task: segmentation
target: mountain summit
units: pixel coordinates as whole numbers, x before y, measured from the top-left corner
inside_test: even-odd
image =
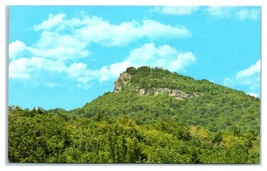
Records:
[[[168,84],[164,85],[167,87],[153,87],[145,85],[141,83],[143,86],[142,88],[139,84],[138,86],[138,81],[137,84],[133,84],[134,85],[133,89],[138,93],[141,95],[154,95],[154,96],[167,94],[168,95],[174,97],[178,100],[182,100],[188,98],[196,97],[200,96],[194,93],[192,94],[189,94],[185,93],[178,89],[174,89],[168,88]],[[125,72],[120,75],[120,77],[115,81],[114,86],[114,91],[115,93],[119,93],[123,88],[125,86],[130,86],[132,85],[133,81],[131,80],[132,76],[129,73]],[[133,77],[134,78],[137,75],[134,75]],[[148,83],[148,85],[151,85],[151,83]],[[146,77],[142,78],[145,79],[146,79]],[[153,79],[152,82],[154,81]],[[131,69],[133,69],[132,67]],[[147,88],[148,87],[150,88]]]
[[[126,87],[130,88],[140,95],[154,95],[154,96],[167,94],[168,95],[174,97],[178,100],[182,100],[188,98],[210,95],[216,96],[220,94],[222,95],[226,93],[237,93],[244,96],[248,96],[241,91],[237,91],[220,85],[217,85],[204,79],[199,81],[193,79],[189,77],[180,75],[177,73],[172,73],[167,70],[164,70],[160,68],[152,68],[145,66],[139,68],[129,67],[125,72],[121,73],[118,79],[114,83],[114,92],[119,93]]]
[[[63,162],[78,163],[223,163],[260,163],[260,99],[247,95],[243,92],[235,90],[204,80],[198,80],[159,68],[152,68],[144,66],[139,68],[129,67],[114,83],[114,92],[108,92],[82,107],[71,111],[66,111],[57,109],[48,111],[38,110],[31,111],[18,108],[10,108],[9,115],[9,159],[13,162]],[[24,153],[26,148],[28,154]]]
[[[85,105],[83,109],[83,116],[93,116],[97,113],[101,113],[101,115],[106,115],[111,118],[123,115],[131,117],[138,123],[145,123],[154,121],[158,118],[176,118],[178,122],[189,125],[200,125],[212,131],[222,129],[231,130],[238,128],[241,132],[250,131],[259,134],[259,129],[260,103],[259,99],[245,94],[244,92],[235,90],[219,85],[213,83],[206,80],[195,80],[192,78],[158,68],[152,68],[144,66],[139,68],[130,67],[125,72],[121,73],[119,78],[114,83],[114,91],[106,93],[102,96]],[[249,121],[248,118],[255,118]],[[251,125],[248,128],[247,124]]]

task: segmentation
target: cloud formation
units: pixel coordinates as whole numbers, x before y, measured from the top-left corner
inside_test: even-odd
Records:
[[[260,17],[260,10],[256,9],[241,9],[241,10],[236,13],[236,14],[239,18],[241,20],[247,20],[245,19],[250,20],[258,20]]]
[[[33,56],[38,56],[46,58],[53,58],[59,60],[65,60],[82,58],[86,57],[90,54],[89,50],[87,50],[88,43],[84,41],[80,40],[81,39],[70,34],[62,34],[64,35],[55,32],[45,31],[40,34],[40,39],[33,45],[27,48],[35,55]]]
[[[150,38],[157,39],[165,37],[172,38],[179,38],[186,37],[190,36],[190,32],[184,27],[175,27],[168,25],[163,25],[157,21],[151,20],[144,20],[140,23],[135,21],[128,22],[124,22],[118,25],[113,25],[107,22],[100,19],[96,19],[93,23],[82,28],[77,30],[76,34],[84,40],[102,44],[102,45],[113,46],[117,46],[126,45],[134,41],[144,38]]]
[[[232,77],[224,79],[224,84],[225,86],[234,87],[241,86],[245,88],[246,93],[252,95],[256,97],[259,97],[260,91],[259,93],[260,87],[260,78],[261,64],[261,60],[258,60],[256,63],[245,69],[240,71]]]
[[[189,30],[182,26],[173,26],[161,24],[159,21],[145,19],[140,22],[134,20],[117,24],[113,24],[101,18],[95,16],[91,17],[86,16],[79,18],[75,18],[67,19],[65,14],[61,14],[55,15],[50,14],[48,19],[40,24],[34,26],[34,30],[39,31],[53,31],[58,34],[62,36],[62,32],[72,32],[71,35],[82,41],[89,43],[96,43],[108,46],[122,46],[138,40],[142,38],[156,39],[164,37],[175,38],[189,37],[191,34]]]
[[[26,50],[26,45],[22,42],[17,40],[9,44],[9,57],[10,59],[14,59],[18,57]]]
[[[30,58],[21,58],[14,60],[12,60],[9,64],[9,78],[16,79],[28,79],[33,78],[30,76],[32,76],[38,71],[42,71],[55,72],[60,73],[66,71],[67,68],[63,62],[57,61],[53,61],[48,59],[37,57],[34,57]]]
[[[104,66],[100,69],[96,70],[92,70],[88,68],[86,64],[82,63],[74,63],[69,66],[66,71],[68,72],[70,77],[76,79],[79,84],[79,87],[87,88],[88,82],[92,80],[99,80],[100,82],[104,81],[113,80],[118,78],[119,74],[126,70],[130,66],[139,67],[145,65],[155,67],[160,67],[165,69],[169,69],[171,71],[181,71],[196,61],[196,59],[192,52],[180,52],[176,50],[176,48],[166,45],[157,46],[153,43],[149,43],[141,46],[141,47],[134,49],[130,52],[128,57],[126,57],[123,61],[109,65],[110,66]]]
[[[50,53],[48,50],[48,54],[44,55],[37,53],[29,47],[24,46],[34,53],[42,56],[43,57],[20,58],[11,60],[9,67],[9,77],[13,79],[31,79],[35,77],[35,73],[43,72],[54,73],[65,73],[67,77],[76,81],[79,88],[88,88],[88,83],[93,80],[97,80],[101,82],[116,79],[120,73],[126,70],[129,66],[133,66],[138,67],[145,65],[155,67],[161,67],[167,69],[171,71],[179,71],[183,70],[188,66],[194,63],[196,59],[192,52],[180,52],[175,48],[168,45],[163,45],[157,46],[153,43],[147,43],[138,48],[132,50],[126,58],[123,61],[109,65],[110,66],[104,66],[99,69],[93,70],[89,68],[86,63],[78,62],[73,62],[68,65],[66,64],[67,58],[60,58],[64,56],[56,56],[59,58],[50,58]],[[58,84],[54,83],[53,86],[47,83],[47,87],[52,87]]]
[[[109,65],[110,66],[104,66],[99,70],[94,70],[95,76],[101,81],[113,80],[117,78],[119,74],[126,70],[130,66],[138,67],[143,66],[159,67],[173,71],[180,71],[185,70],[185,68],[194,63],[196,59],[192,52],[180,52],[175,48],[168,45],[163,45],[157,46],[153,43],[147,43],[138,48],[131,50],[128,56],[123,61]]]
[[[175,48],[168,45],[163,45],[156,47],[154,43],[148,43],[139,48],[137,48],[131,51],[129,56],[126,60],[134,66],[138,67],[141,66],[146,65],[154,67],[158,66],[163,68],[168,69],[171,71],[180,71],[189,65],[195,62],[196,58],[194,56],[191,52],[178,52]]]
[[[38,31],[43,29],[44,30],[48,30],[54,27],[58,26],[58,24],[62,23],[63,19],[67,16],[66,15],[61,13],[56,15],[50,14],[48,18],[48,19],[42,22],[41,24],[37,25],[36,25],[33,27],[35,31]]]
[[[157,7],[156,6],[155,11],[159,12],[163,14],[172,15],[180,16],[189,15],[198,10],[199,10],[199,7],[195,6],[165,6],[163,7]]]
[[[240,21],[245,20],[258,20],[260,17],[261,13],[259,8],[251,7],[238,7],[220,6],[210,6],[212,7],[207,7],[206,10],[207,14],[214,17],[228,18],[232,18],[240,20]]]
[[[39,39],[33,45],[26,45],[24,42],[17,40],[9,44],[9,77],[12,79],[29,80],[37,77],[37,73],[45,75],[48,73],[59,74],[66,79],[75,80],[79,88],[86,88],[90,81],[94,80],[103,81],[114,79],[129,66],[139,66],[143,65],[156,66],[160,66],[173,71],[177,71],[192,63],[195,59],[192,53],[180,53],[174,48],[168,45],[164,45],[156,47],[153,43],[149,44],[145,44],[141,47],[134,49],[130,52],[129,56],[120,62],[111,64],[94,70],[90,69],[86,63],[80,60],[84,58],[90,58],[91,50],[89,50],[92,43],[98,44],[104,46],[124,46],[141,39],[154,40],[164,38],[174,39],[187,37],[191,35],[190,31],[183,26],[174,26],[163,24],[157,21],[146,19],[138,22],[134,20],[117,24],[114,24],[95,16],[82,16],[78,18],[69,18],[64,14],[58,14],[56,15],[50,14],[46,20],[37,25],[33,26],[33,30],[40,33]],[[53,84],[46,83],[46,86],[53,87],[57,85],[54,81]]]
[[[240,71],[236,74],[236,77],[241,79],[246,77],[250,77],[258,73],[260,73],[261,67],[260,69],[261,61],[262,60],[259,60],[255,63],[257,64],[252,65],[248,68]]]
[[[211,6],[203,8],[201,8],[197,6],[163,6],[159,7],[154,7],[151,11],[166,15],[183,16],[187,16],[199,11],[200,11],[209,16],[215,18],[228,18],[236,19],[241,21],[246,20],[258,20],[260,17],[261,13],[260,8],[256,7],[240,7],[233,6],[235,7],[229,6]]]
[[[114,79],[118,78],[119,74],[125,71],[130,65],[131,67],[131,63],[128,61],[123,61],[121,62],[112,64],[108,66],[104,66],[98,71],[99,73],[99,81],[105,81]]]
[[[230,14],[231,10],[233,7],[219,6],[210,6],[212,7],[207,7],[206,10],[209,15],[214,16],[226,16]]]

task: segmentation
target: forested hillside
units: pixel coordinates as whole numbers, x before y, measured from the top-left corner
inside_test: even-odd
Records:
[[[17,106],[10,106],[8,116],[8,157],[10,162],[73,163],[239,163],[260,163],[260,99],[247,95],[243,92],[217,85],[206,80],[197,80],[158,68],[141,67],[137,68],[129,67],[118,79],[114,84],[114,92],[108,92],[82,107],[69,111],[62,109],[45,110],[41,108],[23,109]]]

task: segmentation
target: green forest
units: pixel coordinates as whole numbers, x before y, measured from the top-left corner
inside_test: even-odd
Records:
[[[108,92],[81,107],[69,111],[59,108],[48,110],[38,107],[31,109],[23,109],[18,106],[9,106],[8,113],[8,158],[10,163],[140,163],[193,164],[260,164],[260,99],[247,95],[243,92],[235,90],[204,80],[198,80],[159,68],[152,68],[144,66],[139,68],[129,67],[118,79],[115,83],[113,92]]]

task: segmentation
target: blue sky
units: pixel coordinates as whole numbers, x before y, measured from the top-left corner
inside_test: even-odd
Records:
[[[198,7],[194,6],[184,7],[167,6],[163,7],[149,6],[121,7],[111,6],[9,6],[9,92],[8,99],[9,105],[18,105],[24,108],[41,107],[46,109],[57,108],[73,109],[81,106],[108,91],[113,91],[114,82],[122,71],[131,66],[139,67],[143,65],[156,66],[198,79],[207,79],[218,84],[227,86],[255,96],[260,96],[261,35],[261,7]]]

